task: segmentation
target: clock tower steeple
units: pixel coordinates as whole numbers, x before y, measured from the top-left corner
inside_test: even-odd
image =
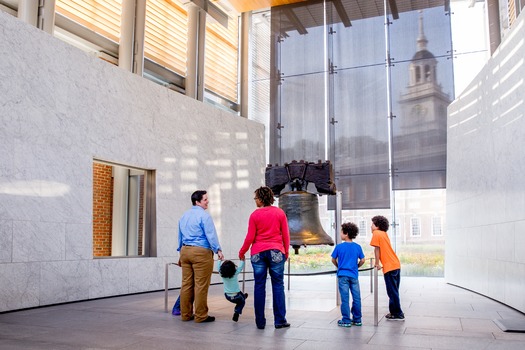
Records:
[[[442,87],[437,78],[437,69],[438,61],[432,53],[427,48],[428,41],[424,32],[423,14],[420,10],[418,21],[419,30],[416,42],[417,50],[409,64],[409,80],[404,93],[401,93],[398,101],[400,110],[393,122],[400,124],[395,125],[393,141],[395,153],[394,154],[393,165],[397,172],[395,179],[394,187],[398,189],[411,189],[440,188],[445,187],[446,179],[446,170],[447,108],[451,101],[448,94],[444,93]]]
[[[401,95],[399,102],[402,112],[400,116],[401,128],[403,134],[424,132],[426,130],[441,130],[446,134],[446,109],[450,102],[449,96],[442,91],[442,87],[437,80],[437,61],[435,57],[427,48],[428,41],[424,32],[423,13],[420,11],[418,22],[419,32],[416,43],[417,45],[417,51],[414,55],[409,65],[409,83],[404,94]]]

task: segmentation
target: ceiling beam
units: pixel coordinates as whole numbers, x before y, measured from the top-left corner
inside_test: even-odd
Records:
[[[332,0],[332,2],[341,20],[345,27],[349,27],[351,26],[351,22],[345,9],[342,3],[341,4],[341,0]]]
[[[399,15],[397,5],[396,0],[389,0],[389,5],[393,19],[399,19]]]
[[[295,14],[291,8],[283,8],[282,13],[286,16],[293,26],[299,33],[300,34],[306,34],[308,33],[306,29],[299,19]]]
[[[208,13],[209,15],[226,28],[228,28],[228,15],[225,13],[219,8],[209,0],[191,0],[193,3]]]

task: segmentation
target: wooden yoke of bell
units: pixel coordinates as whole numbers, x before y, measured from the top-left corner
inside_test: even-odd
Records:
[[[287,217],[290,233],[290,242],[297,255],[301,245],[334,245],[332,238],[326,233],[321,224],[319,214],[318,194],[334,195],[336,191],[334,182],[332,165],[329,161],[314,163],[309,163],[302,160],[298,162],[295,160],[282,166],[276,165],[268,165],[265,174],[266,186],[271,188],[275,196],[279,198],[279,207],[283,209]],[[306,192],[309,183],[315,184],[317,193]]]

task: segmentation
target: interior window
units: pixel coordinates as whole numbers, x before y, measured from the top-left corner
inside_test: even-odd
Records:
[[[155,221],[153,217],[155,205],[154,197],[154,171],[150,170],[135,168],[98,161],[93,161],[93,257],[138,256],[155,256]]]

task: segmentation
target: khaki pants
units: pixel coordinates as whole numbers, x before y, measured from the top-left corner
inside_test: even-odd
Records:
[[[186,321],[191,320],[193,314],[195,314],[195,322],[203,322],[208,316],[207,296],[214,264],[213,259],[213,252],[207,248],[192,246],[184,246],[181,248],[180,259],[182,270],[182,283],[180,295],[181,313],[181,320]],[[195,306],[195,310],[193,310],[193,303]]]

